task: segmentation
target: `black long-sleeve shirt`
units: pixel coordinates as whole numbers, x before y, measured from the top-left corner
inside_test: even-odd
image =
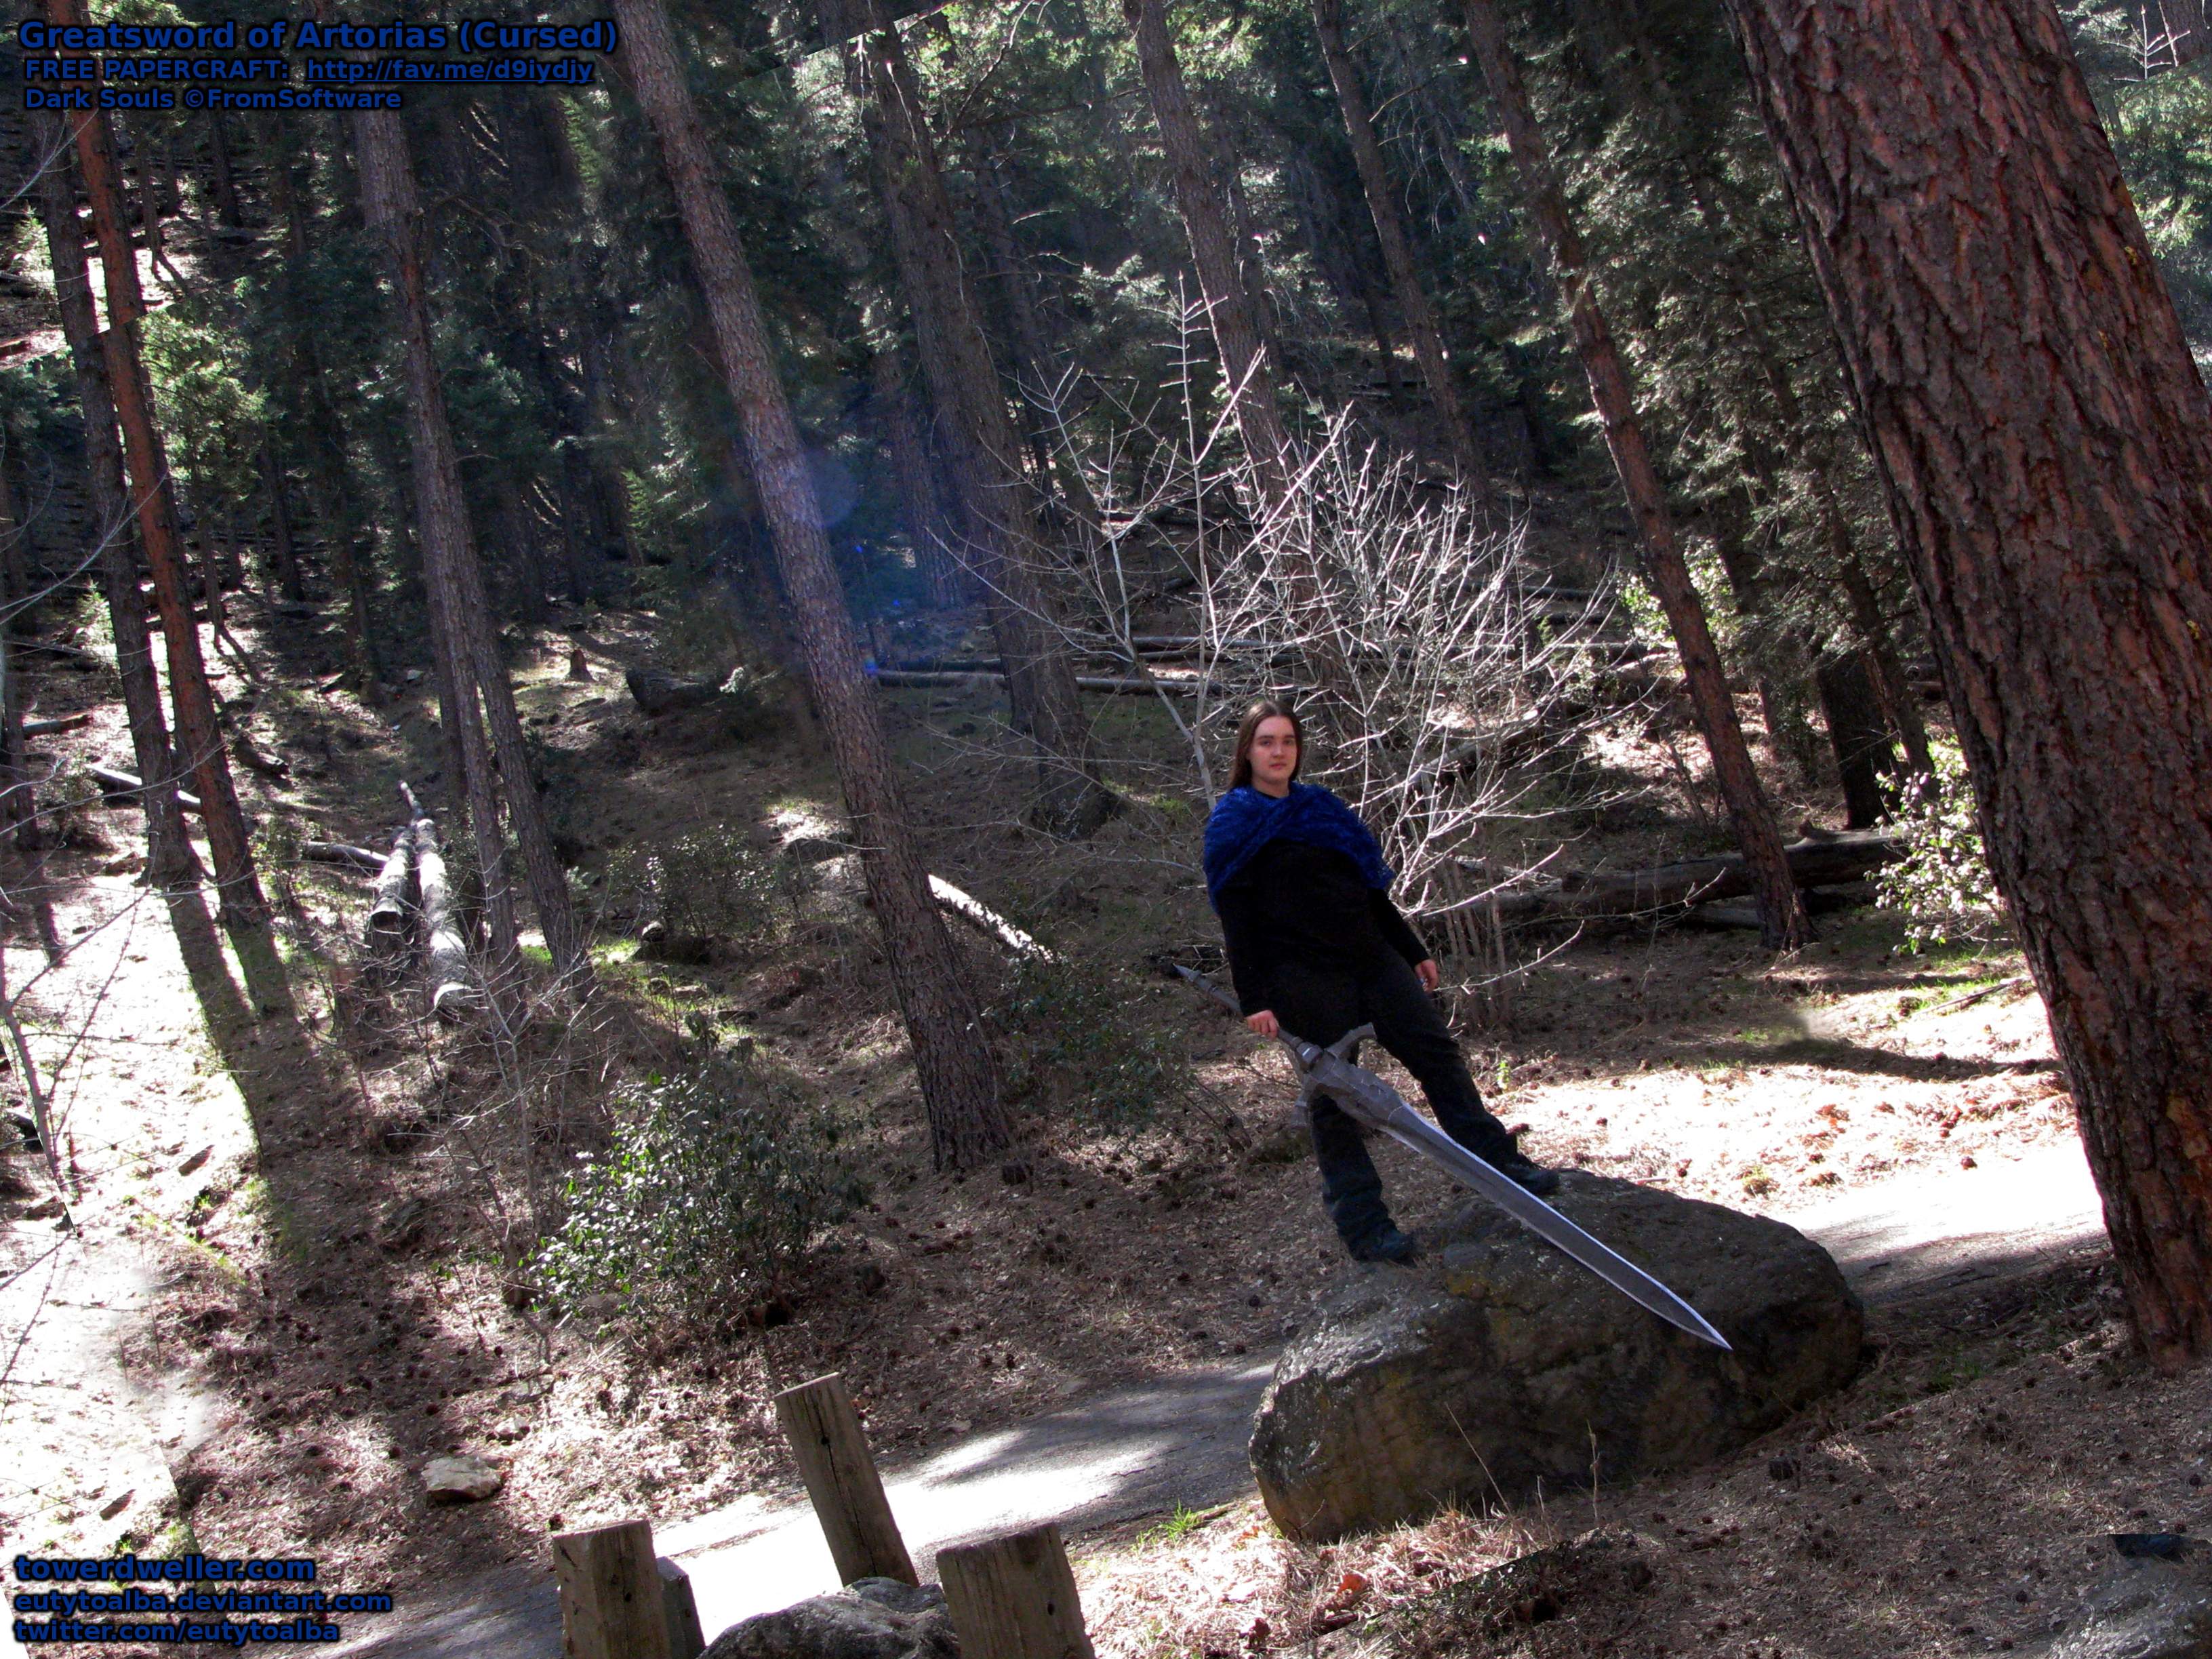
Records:
[[[1429,951],[1386,893],[1365,885],[1353,860],[1340,852],[1279,837],[1258,851],[1220,892],[1218,908],[1231,972],[1243,1010],[1248,1016],[1272,1007],[1272,971],[1275,963],[1290,960],[1338,965],[1357,971],[1375,966],[1393,951],[1413,965],[1427,958]]]

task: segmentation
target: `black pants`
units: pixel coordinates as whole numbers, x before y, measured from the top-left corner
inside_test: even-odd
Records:
[[[1279,963],[1273,974],[1273,1012],[1285,1030],[1325,1047],[1360,1024],[1372,1024],[1380,1043],[1413,1073],[1443,1131],[1477,1155],[1495,1162],[1515,1152],[1514,1142],[1501,1123],[1484,1108],[1460,1048],[1409,965],[1393,955],[1370,969]],[[1355,1247],[1390,1223],[1379,1177],[1355,1121],[1333,1102],[1317,1097],[1311,1109],[1310,1127],[1322,1177],[1324,1205],[1345,1243]]]

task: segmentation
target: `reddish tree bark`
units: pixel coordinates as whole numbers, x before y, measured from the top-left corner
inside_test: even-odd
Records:
[[[2048,0],[1726,0],[1836,328],[1901,541],[1911,565],[1977,794],[1992,868],[2013,911],[2065,1063],[2135,1327],[2153,1361],[2170,1370],[2212,1352],[2212,407],[2057,13]]]
[[[794,617],[815,704],[828,732],[884,945],[889,973],[907,1025],[939,1166],[967,1168],[1004,1150],[1013,1134],[970,983],[937,909],[894,781],[882,720],[821,526],[803,449],[774,367],[765,320],[660,0],[615,0],[632,86],[658,137],[710,316]]]
[[[1789,870],[1774,817],[1752,762],[1701,601],[1690,577],[1638,415],[1633,392],[1596,296],[1586,255],[1559,184],[1493,0],[1464,0],[1467,27],[1506,131],[1528,210],[1547,249],[1569,308],[1571,331],[1623,488],[1642,535],[1646,573],[1674,637],[1686,684],[1737,842],[1754,879],[1765,943],[1771,949],[1795,949],[1812,939],[1811,925]]]
[[[1338,99],[1395,298],[1413,345],[1417,362],[1467,487],[1479,496],[1488,496],[1479,448],[1449,365],[1439,316],[1419,278],[1395,192],[1374,127],[1371,110],[1344,33],[1342,0],[1312,0],[1316,32]]]
[[[196,886],[202,874],[176,799],[167,724],[154,667],[107,368],[96,314],[67,150],[70,143],[59,114],[43,111],[35,117],[40,153],[57,158],[40,175],[40,198],[64,332],[71,357],[85,434],[88,489],[122,691],[147,820],[149,880],[162,893]]]
[[[105,337],[109,379],[136,507],[140,543],[151,572],[162,628],[178,738],[200,795],[225,932],[230,937],[253,1002],[266,1012],[288,1012],[292,1006],[286,971],[277,952],[217,720],[191,605],[166,461],[138,347],[137,331],[144,307],[110,134],[103,112],[68,114],[103,264],[109,325]],[[83,0],[48,0],[48,17],[58,26],[84,26]]]

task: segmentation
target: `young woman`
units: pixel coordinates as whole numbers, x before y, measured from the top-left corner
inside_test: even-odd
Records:
[[[1267,1037],[1282,1030],[1325,1047],[1364,1023],[1419,1081],[1442,1128],[1533,1193],[1555,1192],[1559,1176],[1525,1159],[1500,1121],[1484,1109],[1462,1053],[1428,996],[1438,982],[1439,968],[1386,892],[1394,878],[1371,832],[1328,789],[1297,782],[1304,735],[1297,717],[1285,704],[1267,698],[1253,703],[1240,723],[1229,789],[1216,804],[1205,831],[1205,866],[1210,898],[1222,922],[1232,975],[1249,1027]],[[1381,1182],[1355,1121],[1332,1102],[1316,1101],[1310,1121],[1328,1213],[1355,1260],[1410,1261],[1417,1248],[1392,1222],[1382,1200]]]

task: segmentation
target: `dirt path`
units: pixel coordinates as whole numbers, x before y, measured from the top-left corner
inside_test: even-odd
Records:
[[[1133,1517],[1234,1502],[1253,1491],[1244,1449],[1252,1413],[1273,1366],[1272,1354],[1241,1366],[1204,1370],[1105,1395],[1009,1430],[970,1437],[888,1476],[887,1493],[925,1577],[939,1549],[995,1531],[1055,1519],[1082,1555],[1084,1534]],[[1869,1303],[1876,1329],[1917,1301],[1942,1297],[1966,1285],[2027,1276],[2075,1255],[2102,1254],[2101,1210],[2078,1146],[2059,1145],[1978,1168],[1971,1181],[1949,1173],[1905,1177],[1785,1218],[1824,1244]],[[749,1501],[659,1531],[655,1543],[690,1572],[706,1632],[836,1587],[827,1551],[807,1505]],[[554,1659],[560,1650],[557,1609],[547,1568],[492,1574],[415,1602],[335,1650],[367,1659]]]

